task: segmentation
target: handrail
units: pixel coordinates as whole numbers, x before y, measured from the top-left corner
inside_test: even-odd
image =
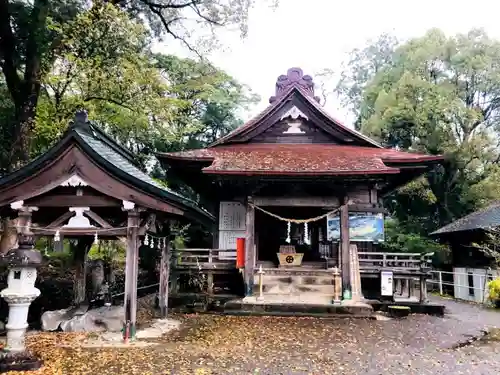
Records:
[[[429,268],[432,261],[431,258],[434,253],[395,253],[373,252],[358,252],[358,257],[360,264],[360,268],[365,269],[384,267],[382,268],[400,268],[413,269],[420,268],[422,269]]]
[[[204,268],[217,268],[217,266],[225,268],[232,263],[236,263],[236,251],[231,249],[219,249],[188,248],[184,249],[178,249],[173,252],[175,266],[180,267],[192,267],[201,269]]]
[[[387,268],[414,269],[426,269],[430,267],[432,253],[395,253],[373,252],[358,252],[358,257],[361,269]],[[215,268],[219,265],[227,267],[236,261],[236,250],[232,249],[187,248],[174,250],[173,254],[176,266],[186,267],[207,268]]]

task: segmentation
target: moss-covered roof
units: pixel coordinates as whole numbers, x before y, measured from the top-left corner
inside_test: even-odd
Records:
[[[469,231],[473,230],[494,228],[500,226],[500,202],[495,202],[495,203],[481,210],[472,213],[454,221],[451,223],[435,231],[430,235],[444,235],[449,233]]]
[[[75,142],[91,157],[94,162],[120,180],[142,192],[146,193],[168,203],[172,204],[185,212],[187,218],[206,223],[214,220],[214,216],[201,207],[194,201],[176,192],[157,182],[150,176],[141,170],[134,159],[134,155],[109,137],[98,125],[87,120],[85,116],[77,116],[75,120],[58,143],[38,158],[20,169],[0,179],[0,187],[8,184],[15,183],[43,167],[48,162],[53,159],[68,147],[68,143]]]

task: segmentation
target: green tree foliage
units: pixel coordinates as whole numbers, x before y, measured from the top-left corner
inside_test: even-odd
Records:
[[[129,64],[137,63],[138,68],[143,61],[132,61],[126,57],[127,49],[141,33],[148,37],[142,40],[147,43],[154,36],[178,41],[199,55],[216,45],[216,29],[236,25],[245,35],[249,9],[254,3],[250,0],[158,0],[108,1],[102,0],[90,2],[78,0],[35,0],[31,2],[20,0],[0,0],[0,65],[2,72],[0,79],[0,94],[9,93],[0,102],[0,130],[2,145],[0,152],[0,168],[4,173],[16,168],[30,159],[30,154],[42,90],[46,89],[55,72],[59,75],[66,73],[71,79],[75,73],[81,78],[81,72],[93,64],[97,64],[98,69],[86,80],[91,86],[79,87],[88,93],[81,100],[100,100],[92,91],[97,87],[102,95],[104,88],[98,87],[104,70],[110,73],[117,65],[114,60],[129,60]],[[122,33],[133,20],[144,25],[141,32],[138,27],[131,35]],[[130,82],[131,77],[118,70],[115,76],[123,86]],[[145,88],[147,79],[143,77],[133,77],[137,89]],[[119,15],[117,20],[104,17],[111,14],[110,9],[127,11]],[[92,30],[87,35],[83,34],[86,27]],[[104,100],[103,106],[111,101],[109,96]],[[106,31],[116,39],[110,44],[110,38]],[[142,74],[147,75],[152,71],[147,68]],[[70,59],[81,59],[77,64]],[[164,105],[156,101],[153,105]],[[55,79],[54,86],[61,80]],[[58,89],[65,91],[64,85]],[[49,113],[53,108],[45,108]],[[143,72],[137,68],[135,73]],[[50,91],[47,95],[56,95]],[[46,118],[48,113],[41,113]],[[49,139],[52,134],[45,134]]]
[[[392,65],[395,57],[395,49],[399,42],[395,36],[388,34],[383,34],[376,40],[370,41],[366,47],[362,49],[356,48],[351,52],[348,60],[344,65],[344,69],[341,73],[340,78],[335,89],[336,93],[340,96],[342,104],[349,108],[358,119],[361,117],[361,111],[363,106],[365,88],[380,71]],[[357,121],[355,126],[358,131],[361,123]]]
[[[258,99],[245,87],[226,74],[205,61],[198,61],[150,53],[147,35],[144,26],[132,20],[122,11],[110,5],[99,8],[93,8],[76,16],[70,25],[51,25],[52,29],[60,33],[64,49],[42,81],[42,94],[38,102],[32,149],[32,157],[45,151],[62,133],[78,108],[85,107],[89,112],[89,117],[101,123],[109,134],[135,154],[145,164],[150,158],[151,153],[157,151],[169,151],[201,146],[235,128],[240,121],[236,113]]]
[[[498,186],[498,118],[500,106],[500,42],[489,38],[483,31],[473,30],[467,34],[448,37],[438,30],[430,30],[426,35],[398,45],[389,41],[393,40],[385,36],[364,50],[356,51],[343,78],[361,89],[343,92],[343,81],[339,86],[339,91],[359,116],[358,123],[363,132],[377,139],[387,146],[436,154],[444,154],[446,158],[445,166],[402,189],[389,201],[397,217],[410,225],[424,233],[450,221],[491,200],[500,197]]]
[[[442,31],[433,29],[427,32],[424,36],[401,43],[386,35],[362,49],[353,51],[336,91],[357,117],[357,128],[386,146],[425,153],[446,155],[445,165],[400,189],[386,199],[386,203],[396,219],[402,236],[424,236],[431,231],[451,221],[500,197],[500,172],[498,164],[500,154],[498,147],[500,104],[500,41],[494,40],[480,30],[448,37]],[[400,246],[401,241],[397,240],[393,246]],[[404,246],[413,247],[412,240]]]
[[[385,242],[381,244],[382,251],[393,252],[422,253],[434,253],[433,261],[434,265],[442,265],[448,263],[450,251],[448,247],[436,241],[416,232],[410,231],[406,225],[402,225],[397,219],[387,219],[385,222]]]

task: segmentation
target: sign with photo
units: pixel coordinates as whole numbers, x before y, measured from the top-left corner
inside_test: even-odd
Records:
[[[351,242],[384,242],[384,218],[383,214],[363,213],[357,213],[349,215],[349,233]],[[340,218],[338,214],[333,214],[327,216],[327,239],[330,241],[336,241],[340,240]]]

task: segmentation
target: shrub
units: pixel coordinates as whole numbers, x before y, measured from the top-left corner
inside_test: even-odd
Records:
[[[490,301],[493,301],[500,300],[500,278],[496,278],[488,283],[489,293],[489,297]]]

